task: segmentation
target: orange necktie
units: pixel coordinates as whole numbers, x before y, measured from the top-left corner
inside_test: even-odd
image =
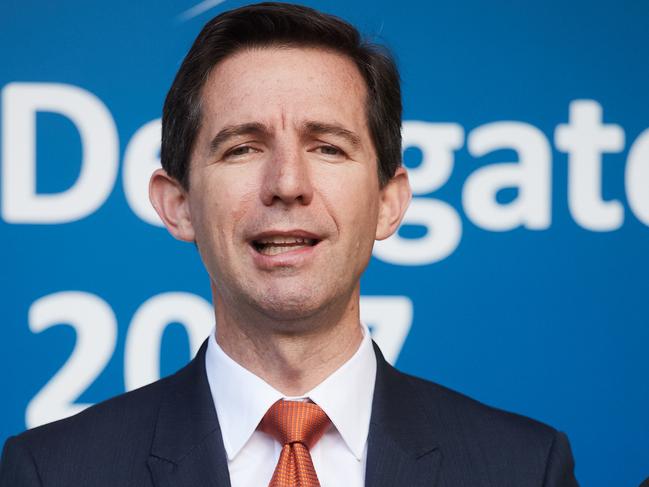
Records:
[[[283,447],[269,487],[316,487],[320,486],[309,451],[323,435],[331,423],[329,418],[319,406],[310,402],[278,400],[268,411],[260,422],[259,429],[273,436]]]

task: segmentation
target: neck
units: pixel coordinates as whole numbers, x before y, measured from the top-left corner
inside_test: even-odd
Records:
[[[332,306],[327,310],[302,319],[289,321],[271,318],[260,313],[235,313],[214,293],[217,326],[216,331],[216,340],[225,353],[242,366],[256,375],[287,396],[300,396],[314,388],[349,359],[357,351],[363,336],[359,316],[359,291],[358,286],[343,306]]]

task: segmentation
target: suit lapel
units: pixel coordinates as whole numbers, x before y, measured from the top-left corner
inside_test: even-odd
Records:
[[[218,421],[208,383],[205,368],[206,341],[189,365],[167,380],[155,430],[150,456],[147,462],[156,487],[230,487],[227,460]]]
[[[407,377],[397,371],[386,362],[376,344],[374,345],[377,362],[377,370],[368,441],[368,448],[366,474],[366,487],[386,487],[398,485],[434,487],[440,468],[441,455],[431,419],[425,416],[422,401]]]
[[[167,380],[155,430],[148,464],[155,487],[230,487],[227,459],[218,422],[205,371],[206,341],[194,359],[183,369]],[[366,487],[390,487],[398,485],[434,487],[440,467],[441,455],[432,421],[424,413],[424,405],[407,377],[397,371],[386,362],[375,343],[377,370],[368,441],[366,476]]]

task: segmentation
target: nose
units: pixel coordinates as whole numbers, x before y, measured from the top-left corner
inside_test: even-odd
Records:
[[[264,173],[264,180],[262,186],[261,197],[264,204],[268,206],[279,203],[289,206],[295,204],[306,205],[310,204],[313,197],[313,189],[309,167],[309,162],[299,149],[286,148],[277,151],[266,163],[266,169]]]

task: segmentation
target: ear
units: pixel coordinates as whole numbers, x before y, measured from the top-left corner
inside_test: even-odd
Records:
[[[187,191],[182,186],[176,179],[168,175],[164,169],[157,169],[152,175],[149,184],[149,198],[156,211],[168,230],[175,238],[185,241],[194,241],[195,237],[195,233],[192,224]]]
[[[375,240],[384,240],[393,234],[397,229],[409,205],[412,195],[407,173],[404,167],[399,167],[394,175],[380,191],[379,215],[377,225]]]

